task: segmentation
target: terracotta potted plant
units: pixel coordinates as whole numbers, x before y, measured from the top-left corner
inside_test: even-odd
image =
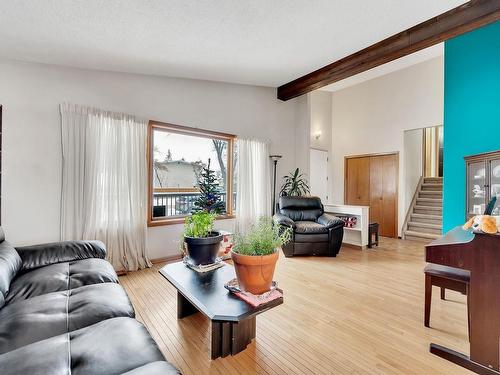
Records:
[[[223,236],[218,232],[213,230],[215,215],[204,211],[201,211],[193,214],[185,219],[183,242],[186,244],[187,253],[193,265],[205,265],[215,263]]]
[[[271,289],[275,267],[278,259],[280,247],[290,241],[292,234],[292,228],[284,228],[273,222],[272,218],[262,217],[249,230],[245,235],[236,235],[234,245],[231,253],[231,257],[233,261],[240,289],[251,293],[257,295],[263,294]]]

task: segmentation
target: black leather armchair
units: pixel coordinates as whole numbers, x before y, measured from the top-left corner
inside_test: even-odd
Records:
[[[344,221],[339,218],[329,214],[325,213],[320,198],[316,197],[291,197],[285,196],[280,198],[274,220],[281,225],[293,228],[293,237],[292,241],[284,246],[283,250],[286,257],[290,257],[296,255],[317,255],[336,256],[340,250],[342,242],[343,236]]]

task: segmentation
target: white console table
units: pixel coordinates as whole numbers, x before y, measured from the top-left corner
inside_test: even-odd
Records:
[[[354,246],[358,248],[365,249],[368,244],[368,236],[369,214],[369,206],[338,205],[330,204],[325,204],[324,209],[326,213],[330,213],[337,216],[350,216],[358,218],[356,226],[352,228],[344,227],[344,232],[343,243]]]

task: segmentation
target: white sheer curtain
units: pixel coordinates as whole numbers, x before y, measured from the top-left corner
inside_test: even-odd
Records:
[[[271,213],[271,197],[270,174],[269,146],[267,142],[249,139],[242,139],[238,138],[237,143],[238,156],[237,157],[237,192],[236,215],[236,224],[237,232],[244,233],[251,224],[261,216],[269,216]]]
[[[99,239],[107,245],[108,259],[117,271],[137,270],[151,265],[146,256],[147,173],[146,149],[147,145],[147,122],[129,115],[115,113],[63,103],[60,107],[62,123],[62,146],[63,160],[61,214],[61,236],[62,240]]]

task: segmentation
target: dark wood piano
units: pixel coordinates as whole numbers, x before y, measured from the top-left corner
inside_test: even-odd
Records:
[[[459,268],[470,271],[470,298],[469,303],[470,325],[470,357],[437,344],[432,343],[429,348],[432,353],[477,373],[482,374],[500,374],[500,349],[499,345],[500,335],[500,235],[476,234],[457,227],[441,238],[434,241],[426,246],[426,262]]]

